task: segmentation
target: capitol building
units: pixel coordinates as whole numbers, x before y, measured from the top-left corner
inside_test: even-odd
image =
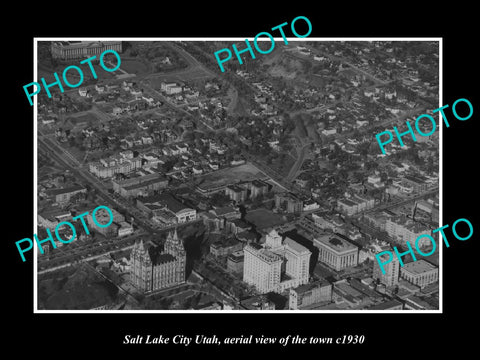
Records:
[[[106,50],[113,50],[119,53],[122,53],[122,41],[53,41],[51,45],[51,54],[54,59],[68,60],[89,58],[95,55],[99,56]]]

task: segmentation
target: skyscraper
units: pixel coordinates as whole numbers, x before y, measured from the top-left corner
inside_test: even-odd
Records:
[[[254,285],[259,293],[264,293],[272,291],[281,293],[287,289],[308,283],[309,279],[309,265],[311,253],[308,249],[288,237],[283,240],[281,235],[275,230],[271,230],[266,236],[266,240],[263,246],[255,243],[251,243],[244,248],[244,273],[243,280],[249,284]]]
[[[400,265],[397,257],[393,256],[393,260],[389,263],[382,265],[385,271],[384,275],[377,260],[374,262],[373,275],[373,279],[380,279],[381,283],[387,286],[393,286],[398,284],[399,275],[400,271]],[[382,262],[386,262],[388,260],[386,254],[383,254],[381,257]]]
[[[142,240],[135,243],[130,256],[131,262],[131,281],[134,286],[142,292],[149,292],[180,284],[185,281],[186,253],[182,241],[178,237],[176,229],[168,234],[163,251],[158,247],[151,246],[146,248]]]

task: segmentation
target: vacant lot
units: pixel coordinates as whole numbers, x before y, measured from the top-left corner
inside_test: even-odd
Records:
[[[244,218],[255,225],[257,229],[267,228],[277,226],[282,224],[286,222],[281,215],[276,214],[266,209],[258,209],[253,211],[249,211]]]
[[[82,113],[78,114],[80,115],[75,114],[71,115],[66,119],[70,122],[76,127],[83,123],[87,124],[91,121],[95,126],[99,120],[97,116],[94,113],[90,112],[86,112]]]
[[[216,188],[240,182],[241,181],[251,181],[255,179],[261,179],[266,177],[253,166],[249,164],[246,164],[235,167],[228,168],[216,171],[200,178],[196,184],[207,191],[212,190]]]
[[[122,59],[121,65],[121,69],[125,71],[130,74],[135,74],[140,75],[148,73],[148,66],[142,62],[137,60],[129,59]]]

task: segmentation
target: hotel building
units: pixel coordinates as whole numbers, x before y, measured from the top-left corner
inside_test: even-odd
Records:
[[[244,251],[244,264],[243,281],[251,285],[254,285],[258,292],[263,293],[267,293],[273,291],[277,291],[280,283],[282,260],[281,256],[255,243],[252,243],[245,246]]]
[[[309,267],[311,252],[305,247],[293,240],[287,237],[283,242],[281,237],[275,229],[266,235],[264,247],[255,243],[251,243],[244,248],[244,281],[255,286],[260,293],[264,293],[272,291],[280,293],[290,288],[299,286],[308,283],[309,277]]]

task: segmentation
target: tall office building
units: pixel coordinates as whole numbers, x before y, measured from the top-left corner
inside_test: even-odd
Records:
[[[186,253],[182,241],[178,237],[176,229],[174,232],[170,232],[164,245],[164,251],[160,251],[160,248],[152,246],[146,248],[142,240],[134,245],[130,256],[131,266],[131,281],[134,286],[142,292],[149,292],[180,284],[185,282]]]
[[[385,273],[384,275],[377,260],[374,262],[373,273],[373,279],[380,279],[381,283],[387,286],[393,286],[398,284],[400,269],[400,265],[397,257],[393,256],[393,260],[389,263],[382,265]],[[380,258],[383,263],[387,262],[388,258],[387,254],[383,254]]]
[[[282,261],[282,257],[265,248],[255,243],[250,243],[244,247],[244,267],[243,280],[250,285],[254,285],[257,291],[261,293],[265,293],[273,291],[277,291],[280,281]]]
[[[283,240],[276,230],[272,230],[266,236],[266,240],[263,246],[253,243],[247,245],[244,249],[244,281],[255,286],[260,293],[264,293],[272,291],[280,293],[287,289],[308,283],[309,277],[309,264],[311,255],[311,251],[295,241],[287,237]]]

